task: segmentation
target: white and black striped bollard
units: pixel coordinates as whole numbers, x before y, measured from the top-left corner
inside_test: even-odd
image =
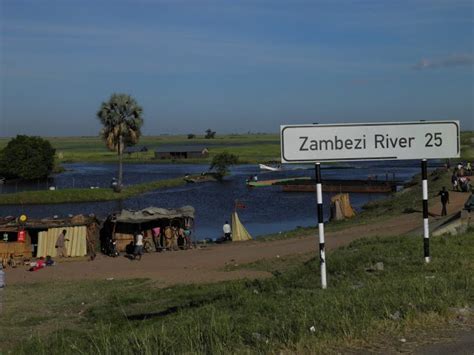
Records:
[[[316,190],[317,194],[317,207],[318,221],[319,243],[320,262],[321,280],[321,285],[323,289],[327,289],[326,270],[325,245],[324,228],[323,204],[322,191],[322,183],[321,178],[320,163],[316,163],[315,166]]]
[[[429,263],[431,259],[430,258],[429,232],[428,208],[428,192],[427,169],[427,160],[423,158],[421,163],[422,171],[422,179],[423,201],[423,220],[424,240],[423,244],[424,250],[424,258],[426,263]]]

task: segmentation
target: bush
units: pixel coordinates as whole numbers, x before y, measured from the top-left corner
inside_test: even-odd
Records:
[[[49,141],[39,137],[21,135],[17,135],[17,137],[9,141],[6,147],[1,151],[0,158],[0,174],[10,178],[19,178],[27,180],[42,178],[46,177],[50,174],[54,167],[54,161],[55,149],[53,149]]]
[[[227,152],[223,152],[214,156],[209,169],[212,170],[214,169],[216,172],[216,177],[218,180],[222,180],[225,175],[226,175],[228,171],[228,167],[232,165],[238,164],[238,156],[235,155]]]

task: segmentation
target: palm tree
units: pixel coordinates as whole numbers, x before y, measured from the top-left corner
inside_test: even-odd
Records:
[[[141,134],[140,130],[143,123],[142,113],[143,111],[142,107],[138,105],[137,101],[129,95],[125,94],[118,94],[114,93],[107,102],[103,102],[97,114],[97,118],[99,119],[103,126],[100,134],[109,149],[113,151],[117,151],[119,159],[118,178],[118,191],[122,186],[122,177],[123,173],[122,164],[122,160],[123,150],[125,146],[130,146],[136,144]]]

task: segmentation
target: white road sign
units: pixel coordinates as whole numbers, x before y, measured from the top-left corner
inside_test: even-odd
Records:
[[[460,156],[460,130],[459,121],[419,121],[415,122],[381,123],[347,124],[335,124],[281,125],[281,162],[286,163],[320,162],[331,161],[418,159],[432,159],[455,158]]]

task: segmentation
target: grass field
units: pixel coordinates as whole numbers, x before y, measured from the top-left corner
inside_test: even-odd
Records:
[[[228,135],[218,136],[214,139],[197,138],[190,140],[185,136],[161,136],[157,137],[145,136],[140,138],[139,146],[146,145],[150,151],[142,153],[124,154],[124,162],[137,163],[137,162],[152,163],[166,163],[170,160],[158,160],[154,159],[154,149],[162,145],[201,145],[209,147],[210,155],[208,159],[195,159],[182,161],[188,163],[205,162],[209,162],[214,155],[226,151],[239,155],[242,162],[260,162],[279,159],[280,153],[279,136],[275,134],[252,134],[248,135]],[[107,150],[103,141],[98,137],[44,137],[48,139],[56,150],[57,159],[60,163],[73,162],[116,162],[117,158],[116,153]],[[8,139],[4,138],[0,138],[0,150],[7,144]]]
[[[271,271],[274,276],[265,280],[223,282],[215,284],[182,286],[163,289],[149,280],[129,280],[65,282],[10,286],[6,289],[5,312],[0,320],[0,352],[64,354],[73,353],[127,354],[188,353],[273,353],[281,351],[312,353],[329,353],[343,350],[400,351],[428,339],[430,332],[447,327],[456,319],[456,311],[474,305],[474,231],[461,236],[432,238],[433,261],[424,265],[422,246],[417,238],[407,237],[364,239],[328,254],[328,290],[319,289],[319,261],[315,259],[304,262],[296,258],[257,262],[247,267]],[[369,271],[376,262],[383,262],[384,271]]]
[[[61,189],[52,191],[48,190],[30,191],[19,192],[17,193],[1,194],[0,205],[22,204],[50,204],[63,203],[86,202],[104,201],[125,199],[142,194],[146,192],[164,188],[174,187],[186,184],[184,178],[175,178],[173,179],[161,180],[129,186],[124,188],[121,193],[115,193],[111,188],[89,189],[85,188],[79,189]]]
[[[474,162],[474,131],[467,131],[461,133],[461,158],[468,161]]]
[[[166,163],[170,160],[155,160],[153,150],[162,145],[203,145],[209,147],[210,155],[208,159],[194,159],[179,162],[194,163],[209,162],[214,155],[226,151],[238,155],[242,163],[258,163],[280,160],[280,138],[278,134],[247,134],[245,135],[226,135],[218,136],[214,139],[205,139],[201,136],[190,140],[185,136],[147,136],[141,137],[139,144],[147,146],[150,151],[143,153],[135,153],[131,155],[124,155],[124,161],[131,163]],[[59,163],[74,162],[117,162],[116,153],[107,150],[102,140],[98,137],[46,137],[57,151],[57,159]],[[461,158],[465,160],[474,160],[474,132],[470,131],[461,132]],[[0,150],[7,144],[8,139],[0,137]]]

